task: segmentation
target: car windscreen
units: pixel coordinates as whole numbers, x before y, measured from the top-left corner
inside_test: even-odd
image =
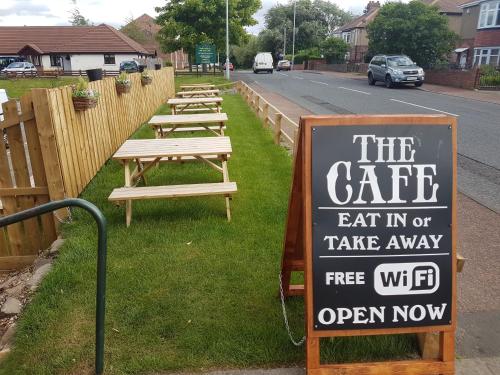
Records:
[[[17,62],[9,64],[7,68],[23,68],[24,64],[20,62]]]
[[[414,65],[414,63],[410,58],[403,56],[399,56],[395,57],[387,57],[388,65],[392,67],[403,66],[409,66]]]

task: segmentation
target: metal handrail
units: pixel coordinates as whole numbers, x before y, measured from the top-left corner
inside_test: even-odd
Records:
[[[0,218],[0,228],[12,224],[57,210],[63,208],[73,206],[82,208],[89,212],[96,221],[98,228],[98,247],[97,270],[96,314],[96,339],[95,362],[95,373],[99,375],[103,373],[104,365],[104,329],[105,307],[106,262],[107,244],[107,236],[106,219],[100,210],[93,204],[82,199],[66,199],[55,201],[40,205],[33,208]]]

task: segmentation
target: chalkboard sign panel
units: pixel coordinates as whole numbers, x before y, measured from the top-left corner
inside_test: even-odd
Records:
[[[452,264],[451,217],[452,193],[452,131],[448,126],[416,125],[380,126],[325,126],[312,128],[312,212],[314,329],[319,330],[365,329],[443,325],[451,324]]]

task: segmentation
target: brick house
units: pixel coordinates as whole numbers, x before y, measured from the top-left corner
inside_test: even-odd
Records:
[[[474,1],[467,1],[459,6],[463,11],[461,31],[462,42],[460,50],[465,57],[461,56],[462,61],[466,61],[470,65],[478,66],[485,65],[500,66],[500,0],[478,0]]]
[[[380,7],[380,2],[370,1],[366,8],[366,13],[356,18],[350,22],[342,26],[334,31],[334,35],[341,38],[351,46],[347,56],[346,60],[353,63],[363,63],[368,50],[368,36],[366,26],[375,18],[379,11]]]
[[[463,0],[419,0],[423,3],[430,6],[436,6],[440,14],[445,16],[448,20],[448,24],[449,28],[457,34],[460,35],[462,22],[462,16],[463,12],[459,5],[465,1]]]
[[[161,27],[155,22],[154,18],[144,13],[143,15],[135,19],[121,29],[126,33],[127,26],[129,26],[132,22],[142,32],[145,40],[140,42],[150,54],[160,57],[164,61],[171,62],[175,69],[182,69],[185,67],[189,66],[188,55],[181,49],[174,52],[163,52],[158,41],[155,39]],[[133,34],[128,36],[133,38]]]

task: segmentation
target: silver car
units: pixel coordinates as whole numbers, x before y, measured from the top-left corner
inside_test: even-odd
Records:
[[[372,58],[368,68],[368,81],[370,85],[375,85],[376,81],[384,82],[388,89],[400,84],[414,84],[417,88],[423,85],[425,78],[425,73],[423,69],[419,67],[408,57],[404,55],[377,55]]]

